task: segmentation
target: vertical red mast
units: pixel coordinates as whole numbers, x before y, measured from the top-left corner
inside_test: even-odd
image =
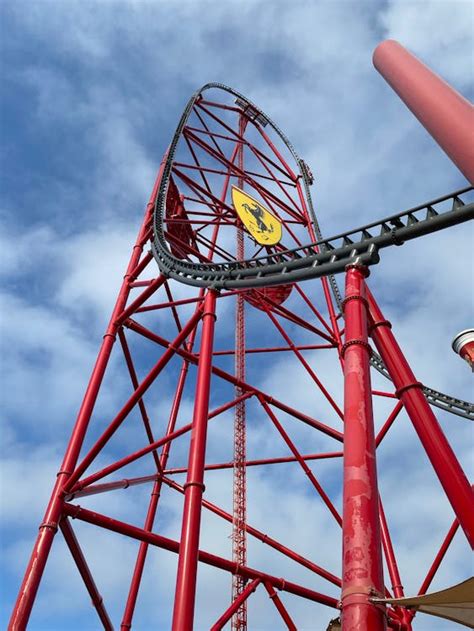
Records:
[[[244,398],[236,404],[234,414],[234,463],[233,486],[233,561],[240,567],[246,566],[246,423],[246,402]],[[243,294],[239,293],[236,297],[235,367],[235,375],[241,382],[245,381],[245,304]],[[232,618],[232,630],[237,631],[247,631],[247,603],[244,599],[242,604]],[[232,583],[232,601],[239,597],[245,588],[245,581],[241,575],[234,573]],[[245,249],[243,228],[237,228],[237,260],[244,260]],[[238,149],[237,159],[239,171],[243,171],[244,157],[244,146],[242,142]],[[246,126],[246,120],[242,114],[239,121],[239,136],[243,136]],[[237,399],[244,394],[240,386],[236,386],[235,395]],[[243,178],[238,177],[238,186],[242,189],[244,185]]]

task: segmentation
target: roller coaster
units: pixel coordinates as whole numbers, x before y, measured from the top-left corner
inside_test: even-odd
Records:
[[[247,606],[254,591],[266,591],[281,628],[301,629],[287,598],[298,597],[321,609],[316,627],[347,631],[411,631],[418,610],[466,623],[460,586],[433,604],[406,598],[389,521],[383,508],[394,499],[379,494],[378,479],[383,478],[383,469],[376,470],[377,451],[404,410],[407,415],[455,517],[421,584],[417,598],[424,598],[458,529],[472,546],[474,539],[473,491],[430,406],[435,406],[458,424],[474,419],[474,405],[422,384],[414,375],[366,281],[371,267],[380,263],[383,250],[474,219],[474,188],[467,187],[326,238],[322,235],[319,217],[338,208],[315,209],[311,193],[316,181],[310,169],[270,117],[239,92],[220,83],[207,83],[191,97],[165,153],[104,339],[15,605],[9,629],[19,631],[27,625],[56,532],[60,529],[102,626],[109,631],[115,627],[71,523],[86,523],[136,540],[137,551],[119,629],[127,631],[135,622],[150,546],[177,554],[176,587],[158,628],[189,631],[195,627],[199,562],[232,575],[230,603],[216,599],[204,625],[216,631],[230,624],[234,631],[253,628]],[[247,472],[272,465],[299,467],[321,510],[327,512],[342,544],[333,553],[343,560],[341,577],[297,549],[299,541],[283,542],[253,525],[247,508]],[[143,526],[78,505],[77,500],[149,484],[151,492]],[[115,341],[132,389],[110,420],[99,418],[95,410]],[[312,574],[308,585],[277,576],[270,565],[263,569],[253,567],[247,549],[248,536]],[[217,516],[231,533],[232,560],[200,548],[205,512]],[[232,461],[208,462],[207,451],[208,433],[227,414],[233,414],[233,434],[225,436],[234,451]],[[175,538],[156,532],[156,516],[166,490],[185,497]],[[206,486],[213,489],[212,475],[233,470],[232,513],[203,497]],[[252,447],[256,427],[271,428],[292,455],[261,454],[262,444]],[[383,50],[396,57],[404,81],[414,69],[431,82],[431,72],[390,41]],[[407,103],[445,149],[444,126],[418,104]],[[341,463],[342,486],[321,482],[319,463]],[[447,153],[466,173],[465,144],[462,132]],[[142,427],[115,449],[110,446],[133,415]],[[287,401],[298,380],[304,380],[311,407]],[[280,368],[289,387],[276,393],[264,378]],[[343,374],[344,392],[336,392],[335,379],[326,375],[336,367]],[[455,97],[453,124],[463,120],[465,104]],[[453,96],[448,85],[429,84],[446,101]],[[190,437],[186,464],[174,444]],[[397,89],[390,58],[384,62],[387,80]],[[158,401],[170,399],[167,424]],[[295,426],[305,428],[303,443],[292,435]],[[186,419],[186,400],[193,400],[192,420]],[[143,376],[142,357],[155,362]],[[324,451],[325,441],[337,442],[337,451]],[[126,478],[109,477],[128,466]],[[345,275],[345,289],[339,288],[337,275]],[[383,389],[371,384],[381,373]],[[390,406],[378,411],[376,400]],[[229,318],[229,305],[233,306],[236,319]],[[278,364],[272,357],[292,357]]]

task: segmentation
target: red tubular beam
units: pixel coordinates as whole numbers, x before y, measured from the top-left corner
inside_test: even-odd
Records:
[[[96,481],[138,459],[156,449],[169,443],[176,438],[186,433],[192,429],[192,423],[189,423],[149,445],[121,459],[99,471],[78,482],[69,494],[67,498],[78,497],[89,494],[80,492],[87,488]],[[217,408],[209,414],[208,420],[214,418],[234,405],[240,400],[247,398],[252,394],[247,392],[246,394]],[[183,471],[187,471],[186,467]]]
[[[341,442],[343,439],[342,433],[318,421],[285,404],[251,385],[238,379],[233,375],[221,369],[216,366],[212,366],[212,373],[232,384],[241,386],[242,390],[261,395],[269,404],[273,406],[329,436]],[[133,320],[130,319],[124,324],[129,328],[162,346],[168,347],[169,343],[166,339],[154,333]],[[198,360],[197,356],[181,348],[177,348],[176,353],[185,358],[189,359],[190,363],[197,364]]]
[[[60,523],[60,527],[66,542],[72,555],[90,596],[92,603],[95,608],[105,630],[108,631],[113,631],[113,626],[108,614],[103,603],[103,600],[98,590],[81,549],[74,532],[71,526],[68,518],[63,518]]]
[[[76,491],[65,496],[65,501],[71,501],[78,498],[107,492],[120,489],[125,489],[134,486],[144,484],[150,482],[154,482],[158,479],[160,474],[155,473],[151,475],[127,479],[126,478],[119,480],[113,482],[87,486],[84,489]]]
[[[384,317],[371,293],[367,291],[368,302],[371,321],[371,335],[396,388],[397,395],[402,402],[413,424],[422,444],[471,546],[474,547],[474,496],[468,481],[424,395],[422,384],[418,382],[395,339],[390,324]]]
[[[148,550],[148,544],[141,541],[131,582],[121,625],[121,631],[126,631],[131,628],[135,608]],[[184,359],[179,376],[177,387],[169,417],[166,435],[168,436],[172,433],[174,429],[187,376],[189,364]],[[158,477],[154,482],[149,505],[145,522],[144,529],[148,531],[152,530],[158,506],[162,485],[162,478]],[[168,459],[170,447],[170,441],[164,445],[160,460],[160,472],[166,467]],[[194,337],[195,329],[190,339]]]
[[[265,583],[264,585],[268,593],[270,598],[279,612],[289,631],[297,631],[297,627],[293,622],[278,595],[271,584]]]
[[[128,344],[125,335],[123,328],[120,328],[118,332],[119,339],[121,344],[126,363],[134,390],[138,389],[139,383]],[[139,399],[138,404],[142,420],[149,443],[155,442],[148,414],[143,399]],[[152,455],[156,465],[158,473],[162,471],[157,452],[153,450]]]
[[[203,320],[201,346],[199,359],[192,431],[184,502],[183,515],[172,627],[173,631],[192,631],[193,627],[195,597],[197,573],[202,500],[204,489],[204,470],[207,430],[214,331],[216,317],[215,312],[216,292],[209,290],[205,298],[202,319]]]
[[[278,542],[272,538],[253,527],[247,523],[246,528],[247,533],[291,559],[329,581],[340,588],[341,580],[333,574]],[[232,523],[234,517],[219,507],[204,499],[202,505],[215,514]],[[180,493],[184,493],[184,488],[172,480],[163,477],[163,482]]]
[[[202,315],[200,307],[199,307],[172,343],[168,344],[167,348],[159,360],[149,372],[129,399],[107,428],[96,442],[71,476],[67,485],[66,490],[71,490],[82,474],[89,466],[131,411],[137,403],[142,397],[163,369],[164,369],[176,352],[177,349],[194,329]],[[151,443],[151,445],[156,445],[156,443]]]
[[[346,296],[344,302],[346,330],[342,354],[344,361],[344,454],[343,527],[342,626],[342,631],[382,631],[386,629],[386,621],[384,609],[370,602],[369,597],[375,593],[384,594],[382,557],[380,536],[377,482],[369,358],[371,353],[368,342],[364,268],[350,266],[346,273]]]
[[[151,219],[154,203],[167,155],[165,154],[147,206],[143,223],[139,232],[115,306],[91,375],[58,476],[31,555],[12,615],[9,626],[9,631],[21,631],[26,628],[43,572],[59,522],[63,505],[62,492],[64,487],[75,468],[83,442],[114,344],[118,328],[117,317],[124,310],[130,291],[130,283],[135,279],[134,272],[139,264],[140,258],[148,232],[148,225]]]
[[[335,348],[335,344],[324,344],[316,345],[302,345],[293,347],[284,347],[262,348],[245,348],[245,354],[262,353],[281,352],[290,351],[294,351],[294,348],[299,351],[306,350],[312,350],[331,349]],[[234,350],[222,350],[214,352],[214,356],[219,356],[232,355],[236,354]]]
[[[164,275],[160,274],[157,278],[155,278],[141,294],[120,314],[118,315],[117,320],[118,323],[122,323],[126,319],[132,315],[146,300],[154,294],[161,285],[165,282],[166,278]]]
[[[290,457],[285,457],[265,459],[246,461],[245,467],[278,464],[294,462],[298,461],[297,456],[288,456]],[[314,460],[335,458],[342,457],[343,452],[325,452],[327,453],[299,455],[302,460]],[[212,470],[229,469],[234,467],[234,462],[228,462],[226,463],[218,463],[205,465],[205,470]],[[175,468],[164,471],[167,475],[183,473],[187,473],[187,468],[183,467],[184,468]],[[84,494],[78,493],[77,492],[76,497],[79,497]]]
[[[239,609],[240,607],[247,599],[256,589],[261,582],[262,581],[258,578],[247,585],[247,586],[241,593],[233,602],[230,606],[211,628],[211,631],[221,631],[225,625]]]
[[[393,594],[395,598],[404,598],[404,593],[392,543],[382,503],[379,496],[379,505],[380,525],[382,542],[386,561],[392,585]]]
[[[384,438],[393,423],[402,409],[403,405],[401,401],[398,401],[397,403],[384,424],[378,433],[376,437],[376,446],[378,447]]]
[[[278,589],[336,609],[338,605],[337,599],[263,572],[247,567],[239,566],[235,563],[222,557],[200,550],[198,555],[199,561],[234,574],[238,573],[250,580],[258,578],[263,582],[267,582]],[[176,553],[181,549],[179,542],[157,534],[149,532],[137,527],[75,505],[64,504],[64,514],[135,539],[147,542],[151,545]]]
[[[339,407],[324,386],[303,356],[296,348],[291,339],[275,317],[269,309],[266,313],[287,343],[293,350],[295,355],[324,395],[331,406],[342,420],[343,414]]]
[[[297,282],[294,286],[297,292],[298,292],[310,309],[316,316],[332,337],[336,334],[331,329],[322,316],[311,301],[303,291]]]
[[[339,525],[342,525],[342,519],[329,498],[311,470],[303,459],[281,424],[265,401],[260,398],[260,402],[278,431],[300,465],[304,472]]]
[[[474,107],[442,79],[396,41],[386,40],[377,46],[374,52],[373,61],[375,67],[443,150],[470,182],[474,185]]]
[[[136,313],[140,313],[144,312],[157,310],[169,308],[173,306],[180,306],[185,304],[189,304],[203,301],[203,298],[199,296],[194,298],[184,299],[170,302],[166,302],[158,304],[148,305],[141,307],[136,310]]]
[[[422,595],[426,593],[453,539],[459,527],[459,521],[455,518],[438,552],[428,573],[419,590],[418,595]]]
[[[448,532],[429,570],[427,575],[422,584],[418,593],[418,595],[424,595],[428,589],[450,545],[459,527],[459,521],[455,519]],[[410,621],[415,617],[415,611],[409,611],[405,610],[407,620]],[[411,631],[411,626],[408,630]]]

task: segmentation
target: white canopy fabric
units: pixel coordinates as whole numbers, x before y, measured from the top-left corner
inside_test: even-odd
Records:
[[[452,587],[436,592],[415,597],[392,599],[371,598],[370,600],[373,602],[397,605],[435,616],[447,619],[465,626],[474,629],[474,577],[472,577]]]

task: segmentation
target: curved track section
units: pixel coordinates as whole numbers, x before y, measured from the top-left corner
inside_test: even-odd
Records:
[[[337,305],[341,308],[341,296],[334,275],[343,271],[348,264],[358,263],[369,266],[378,262],[380,250],[394,245],[399,246],[409,240],[474,218],[473,187],[466,188],[372,223],[349,230],[329,238],[323,238],[313,207],[309,187],[312,183],[312,176],[305,162],[300,158],[287,138],[270,118],[238,92],[222,84],[209,83],[195,93],[186,106],[168,151],[155,204],[154,223],[153,254],[161,270],[166,276],[197,287],[211,287],[218,290],[237,290],[282,285],[317,278],[327,277]],[[189,221],[172,176],[180,165],[177,156],[178,143],[184,138],[190,148],[190,137],[198,144],[202,142],[189,121],[199,107],[206,111],[204,93],[212,89],[222,90],[235,98],[235,106],[223,106],[223,109],[237,111],[261,133],[268,125],[285,146],[298,168],[288,181],[274,179],[284,193],[284,185],[300,186],[305,195],[301,202],[306,210],[308,228],[316,239],[305,246],[294,236],[296,247],[264,248],[267,254],[255,256],[260,250],[255,250],[250,258],[241,261],[229,255],[208,259],[200,255],[189,239]],[[441,409],[474,421],[474,405],[425,387],[425,394],[431,403]],[[226,224],[236,227],[235,212],[220,200],[212,196],[208,178],[215,177],[216,169],[201,166],[193,153],[204,187],[193,186],[197,197],[211,196],[216,208],[221,208],[222,215],[227,214]],[[216,163],[232,172],[234,176],[243,177],[234,163],[228,160],[214,138],[215,134],[208,133],[216,148],[206,147]],[[388,378],[381,358],[374,354],[371,365]],[[219,138],[245,143],[245,139],[234,134],[234,139],[222,134]],[[265,188],[268,200],[276,201],[276,196]],[[173,220],[169,214],[170,198],[174,206]],[[249,183],[257,186],[251,176],[246,176]],[[169,221],[175,221],[172,233]],[[265,167],[264,160],[257,156]]]

